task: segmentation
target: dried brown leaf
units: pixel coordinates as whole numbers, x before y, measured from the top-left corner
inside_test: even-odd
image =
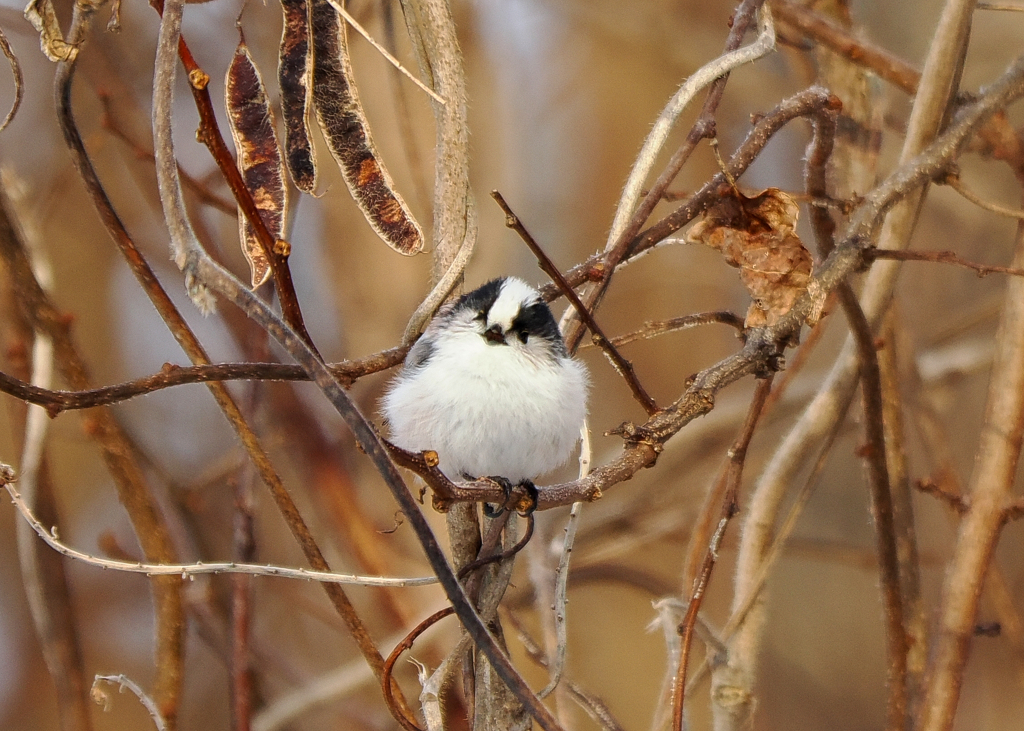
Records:
[[[813,264],[812,258],[795,231],[800,208],[791,197],[776,188],[768,188],[750,199],[735,190],[706,212],[704,219],[691,228],[687,235],[689,241],[706,245],[722,252],[728,264],[740,268],[741,280],[753,299],[745,320],[746,327],[772,326],[787,313],[808,287]]]
[[[313,97],[318,120],[332,154],[339,164],[351,194],[372,227],[388,245],[402,254],[411,255],[421,251],[424,243],[422,231],[404,202],[395,190],[392,180],[375,149],[367,122],[354,85],[345,32],[340,16],[327,0],[310,0],[313,38]]]
[[[309,9],[306,0],[281,0],[284,19],[279,55],[278,75],[285,132],[286,163],[293,181],[298,189],[311,194],[316,187],[316,164],[315,149],[309,136],[308,117],[312,101],[309,86],[312,70],[312,51],[309,41]]]
[[[51,0],[30,0],[24,11],[24,16],[40,34],[40,46],[47,58],[53,62],[70,61],[77,55],[78,49],[65,41],[54,9]]]
[[[284,167],[268,97],[261,76],[248,51],[246,44],[241,39],[228,70],[226,80],[226,103],[230,128],[236,149],[238,167],[263,221],[271,235],[277,240],[283,239],[284,231],[286,196],[284,181]],[[251,226],[239,210],[239,233],[243,251],[250,265],[252,286],[256,287],[266,281],[270,274],[270,263]]]

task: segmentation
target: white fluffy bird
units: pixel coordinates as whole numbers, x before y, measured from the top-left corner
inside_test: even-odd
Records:
[[[565,463],[576,445],[587,410],[588,374],[583,364],[569,356],[552,313],[537,291],[520,279],[509,277],[493,280],[440,309],[407,356],[404,367],[387,389],[382,405],[395,445],[410,451],[436,450],[443,473],[451,480],[497,477],[533,490],[533,480]]]

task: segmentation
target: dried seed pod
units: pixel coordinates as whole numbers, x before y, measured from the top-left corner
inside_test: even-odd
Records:
[[[418,253],[423,246],[422,230],[397,192],[373,145],[368,125],[354,85],[344,28],[340,17],[327,0],[310,0],[314,52],[313,57],[313,98],[318,120],[332,154],[337,161],[352,195],[374,230],[396,251],[408,255]]]
[[[231,132],[237,152],[237,164],[247,187],[271,236],[278,240],[283,239],[286,199],[283,162],[268,98],[260,75],[243,40],[239,43],[226,77],[226,103]],[[239,215],[239,228],[242,250],[250,264],[252,284],[254,288],[266,281],[270,274],[270,263],[251,226],[240,210]]]
[[[279,55],[278,75],[285,132],[285,158],[290,175],[297,188],[305,193],[312,193],[316,184],[316,163],[315,150],[309,137],[308,116],[312,100],[309,87],[312,63],[311,48],[309,42],[309,10],[306,0],[281,0],[284,19]]]

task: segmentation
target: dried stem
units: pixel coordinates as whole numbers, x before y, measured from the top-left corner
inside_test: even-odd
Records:
[[[394,666],[397,661],[405,651],[411,649],[414,642],[424,632],[442,619],[454,613],[454,608],[447,607],[434,613],[419,623],[406,636],[391,652],[385,662],[382,688],[385,700],[392,714],[407,731],[422,731],[412,718],[405,716],[402,709],[396,705],[391,690],[392,684],[391,680]]]
[[[982,278],[991,273],[1000,273],[1015,276],[1024,276],[1024,268],[987,265],[969,261],[964,259],[952,251],[891,250],[875,248],[870,248],[865,253],[865,258],[870,260],[921,261],[952,264],[974,270]]]
[[[844,285],[839,288],[841,302],[856,339],[861,361],[861,385],[864,407],[867,444],[863,451],[867,465],[873,518],[875,524],[886,630],[886,663],[888,678],[887,728],[891,731],[902,731],[907,721],[907,660],[908,644],[905,626],[892,498],[889,476],[883,420],[881,378],[873,333],[850,285]]]
[[[30,527],[20,522],[16,528],[18,558],[29,609],[47,669],[54,682],[62,731],[88,731],[92,729],[82,655],[64,562],[61,558],[37,541]],[[20,404],[11,411],[12,431],[20,445],[23,487],[37,510],[54,524],[58,522],[57,506],[48,461],[44,452],[48,421],[44,412],[37,407]],[[3,287],[3,302],[7,309],[10,328],[2,348],[8,354],[11,367],[40,385],[48,385],[53,373],[53,338],[43,333],[35,335],[26,313],[22,311],[14,285]],[[0,216],[4,220],[0,230],[12,233],[15,229],[11,215],[12,200],[4,189],[0,193]],[[52,278],[49,265],[37,250],[35,260],[43,281],[49,283]],[[27,343],[32,343],[30,359],[18,356],[18,352],[27,354]]]
[[[939,619],[921,703],[921,716],[916,727],[922,731],[944,731],[952,728],[982,588],[1005,517],[1005,508],[1011,494],[1024,432],[1024,282],[1012,278],[1007,284],[986,408],[985,420],[968,489],[969,507],[961,522],[955,549],[947,571]],[[1024,223],[1018,226],[1014,265],[1024,266]]]
[[[163,716],[159,707],[155,701],[146,694],[140,686],[124,674],[118,675],[97,675],[92,686],[92,694],[97,703],[103,704],[106,711],[109,704],[109,696],[100,688],[101,683],[117,684],[121,693],[127,689],[139,699],[153,721],[157,731],[170,731],[173,727]]]
[[[441,0],[401,0],[407,28],[423,77],[445,103],[432,103],[436,124],[433,243],[434,251],[431,278],[433,289],[410,319],[402,341],[410,345],[438,308],[461,285],[463,272],[475,245],[477,232],[475,204],[469,181],[469,129],[465,71],[449,4]]]
[[[400,578],[396,577],[366,576],[286,567],[273,565],[236,562],[207,562],[188,564],[162,564],[104,558],[75,549],[59,539],[56,526],[46,527],[28,506],[11,481],[3,483],[13,503],[30,528],[48,545],[55,551],[67,557],[102,569],[142,574],[149,576],[178,576],[184,578],[217,574],[236,574],[285,578],[306,581],[384,587],[405,587],[437,584],[435,576]]]
[[[79,391],[56,391],[38,387],[0,371],[0,390],[26,402],[43,406],[52,418],[64,411],[90,408],[122,402],[141,395],[180,385],[238,380],[308,381],[310,376],[298,366],[273,363],[236,363],[208,364],[181,366],[168,364],[158,373],[121,384]],[[362,358],[327,365],[342,383],[350,384],[361,377],[393,367],[401,362],[408,350],[407,346],[400,346]]]
[[[907,642],[893,511],[883,419],[881,375],[872,330],[849,282],[842,282],[838,288],[839,298],[856,341],[860,362],[860,375],[865,417],[866,446],[865,453],[873,517],[875,522],[884,611],[886,621],[888,688],[887,728],[891,731],[903,731],[907,715]],[[805,176],[808,196],[816,197],[827,196],[826,168],[833,151],[838,113],[834,111],[821,113],[812,119],[814,134],[808,148]],[[821,252],[827,255],[834,247],[835,224],[825,208],[810,207],[811,223]]]
[[[93,432],[100,435],[105,461],[118,489],[118,496],[129,515],[147,560],[154,562],[173,563],[175,556],[170,538],[127,437],[108,410],[97,410],[94,417],[100,427]],[[181,578],[168,576],[154,579],[153,584],[157,611],[156,662],[157,672],[153,693],[170,730],[175,728],[182,677],[184,616],[179,593]],[[59,123],[79,173],[88,188],[109,204],[88,159],[72,117],[70,95],[75,63],[73,59],[58,63],[54,81],[55,101]],[[57,361],[65,381],[75,390],[89,389],[85,366],[63,325],[50,330],[55,339]],[[68,34],[69,42],[77,45],[83,42],[94,11],[92,6],[76,4]],[[100,207],[100,214],[109,230],[114,226],[122,227],[112,209]],[[143,261],[134,249],[126,258],[134,269]],[[148,279],[156,283],[151,271],[147,271]],[[39,302],[46,301],[40,291]],[[41,320],[36,326],[46,326]]]

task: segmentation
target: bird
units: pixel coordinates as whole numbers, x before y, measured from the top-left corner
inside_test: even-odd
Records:
[[[576,447],[587,412],[589,377],[586,367],[569,354],[553,314],[536,289],[515,276],[495,278],[441,308],[408,353],[403,368],[386,389],[381,405],[394,445],[411,452],[435,451],[440,469],[452,482],[490,477],[503,486],[507,503],[514,485],[523,486],[536,508],[537,490],[532,481],[566,463]]]

